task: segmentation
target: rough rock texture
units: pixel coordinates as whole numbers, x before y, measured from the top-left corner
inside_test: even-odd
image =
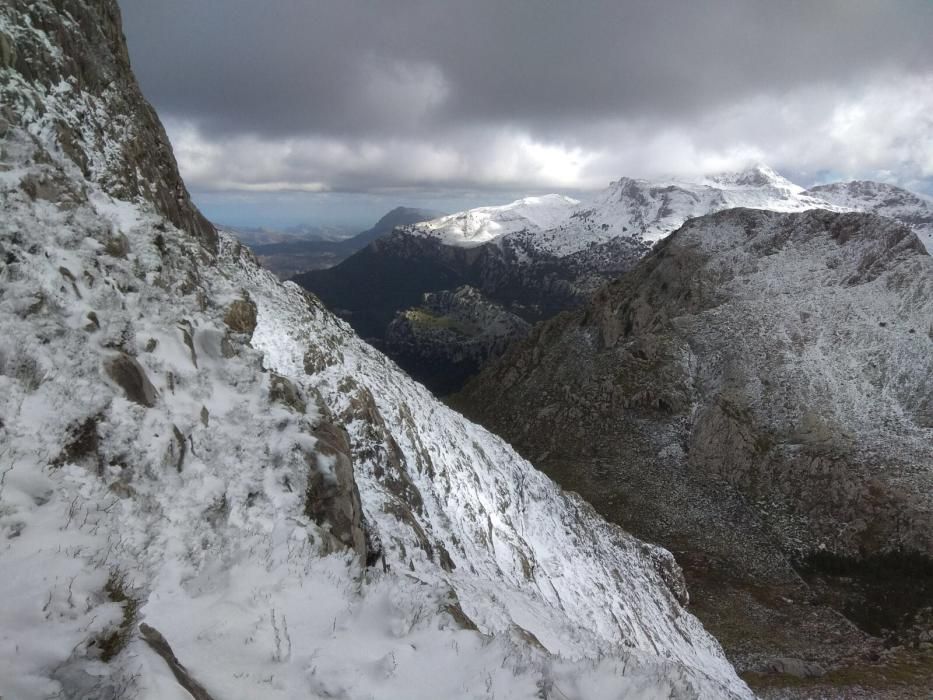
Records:
[[[130,68],[118,7],[111,0],[60,0],[41,4],[26,0],[9,0],[4,16],[30,11],[30,25],[5,21],[0,24],[2,43],[14,47],[3,62],[10,68],[0,85],[1,116],[9,125],[25,127],[41,118],[48,127],[52,145],[91,182],[118,199],[148,201],[173,224],[195,236],[211,249],[216,243],[216,231],[191,202],[177,169],[168,139],[154,111],[143,98]],[[34,197],[59,200],[65,178],[53,168],[33,176]]]
[[[785,598],[811,598],[831,578],[856,597],[839,596],[836,605],[869,630],[870,580],[891,591],[907,580],[908,611],[881,604],[876,612],[892,630],[931,600],[929,565],[933,544],[933,261],[913,233],[902,225],[871,215],[815,211],[798,214],[732,210],[689,221],[628,275],[603,289],[585,309],[541,325],[453,399],[563,483],[589,498],[600,511],[641,535],[677,551],[695,587],[727,589],[730,578],[784,589]],[[741,665],[754,669],[762,649],[742,649]],[[864,576],[865,590],[851,583]],[[814,587],[803,586],[798,570]]]
[[[359,491],[354,476],[350,445],[346,431],[331,423],[323,422],[312,432],[317,441],[316,462],[313,466],[308,481],[305,510],[306,514],[318,524],[326,528],[339,545],[354,549],[364,563],[367,559],[367,547]]]
[[[599,293],[586,310],[538,329],[532,338],[465,392],[482,406],[485,391],[508,390],[509,400],[487,403],[490,421],[509,427],[505,433],[539,452],[574,449],[566,436],[583,434],[597,452],[616,447],[622,438],[604,427],[619,425],[640,433],[664,451],[659,462],[687,464],[692,472],[720,477],[752,502],[771,500],[765,509],[789,552],[827,551],[854,557],[899,550],[928,554],[933,548],[929,487],[933,420],[933,342],[929,327],[933,312],[933,263],[910,230],[876,216],[820,212],[792,215],[735,210],[692,221],[662,245],[633,273]],[[541,406],[536,413],[518,408],[523,405]]]
[[[562,491],[501,440],[440,403],[294,284],[281,284],[234,240],[191,234],[196,214],[170,183],[181,184],[152,112],[134,89],[112,1],[0,3],[0,88],[8,125],[0,136],[0,589],[0,697],[22,700],[89,698],[159,700],[204,692],[215,698],[381,697],[429,700],[438,697],[533,697],[552,687],[571,697],[751,697],[715,641],[676,600],[661,553],[604,521],[580,498]],[[55,125],[60,117],[70,125],[80,147],[66,148]],[[121,358],[110,382],[101,371],[114,356]],[[160,393],[150,402],[142,375]]]
[[[916,233],[929,252],[933,255],[933,200],[893,185],[868,181],[853,181],[822,185],[811,188],[807,193],[834,205],[860,211],[867,211],[894,219],[907,226]]]
[[[422,305],[399,312],[387,328],[385,346],[387,354],[394,358],[410,375],[441,395],[459,388],[466,379],[475,374],[488,359],[498,357],[512,341],[525,337],[531,324],[500,306],[489,301],[474,287],[464,286],[452,291],[444,291],[424,294]]]
[[[399,313],[422,305],[425,294],[444,292],[448,296],[464,285],[472,287],[481,293],[459,300],[463,315],[481,317],[493,303],[528,324],[542,320],[581,305],[600,285],[633,266],[649,248],[645,242],[623,237],[562,257],[540,250],[532,237],[506,236],[476,247],[468,248],[446,245],[437,238],[415,235],[400,229],[363,249],[332,269],[312,271],[294,278],[297,283],[319,296],[330,309],[350,323],[359,334],[426,380],[446,374],[456,380],[440,388],[444,391],[461,385],[467,375],[456,357],[464,340],[474,347],[466,352],[472,355],[479,348],[496,349],[487,343],[483,329],[467,338],[453,336],[454,346],[441,350],[433,344],[425,347],[426,355],[420,356],[418,345],[394,343],[391,349],[387,343],[387,329]],[[475,299],[477,308],[469,312],[465,307]],[[516,325],[515,339],[523,334],[522,326]],[[478,357],[480,365],[489,356]]]
[[[180,686],[190,695],[193,700],[213,700],[210,694],[192,677],[184,666],[179,661],[172,650],[171,646],[159,631],[143,622],[139,629],[142,638],[166,663]]]
[[[249,299],[248,296],[244,299],[238,299],[232,302],[225,313],[224,322],[231,331],[238,333],[244,333],[251,337],[255,329],[257,321],[256,305]]]
[[[149,380],[144,369],[134,358],[122,353],[104,361],[104,366],[109,377],[122,389],[129,400],[146,407],[154,407],[158,393]]]

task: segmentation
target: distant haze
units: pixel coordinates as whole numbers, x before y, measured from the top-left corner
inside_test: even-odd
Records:
[[[399,0],[395,2],[304,0],[123,0],[124,22],[133,64],[144,90],[165,121],[185,178],[207,215],[241,225],[289,225],[305,221],[365,227],[397,204],[453,210],[549,191],[574,194],[598,188],[623,175],[650,177],[665,173],[691,174],[736,169],[755,161],[766,162],[803,186],[836,179],[877,179],[933,194],[933,1],[825,0],[821,2],[709,0],[705,2],[592,0],[583,4],[534,0]]]

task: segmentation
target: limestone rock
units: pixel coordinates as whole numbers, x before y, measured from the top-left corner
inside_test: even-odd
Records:
[[[354,549],[364,563],[367,558],[366,538],[359,492],[354,476],[350,448],[346,431],[330,423],[323,423],[312,432],[317,441],[317,454],[312,459],[306,496],[305,513],[318,524],[328,526],[335,543]]]
[[[224,317],[224,321],[230,330],[237,333],[243,333],[251,337],[256,327],[257,321],[257,311],[256,306],[248,297],[235,300],[229,306]]]
[[[151,383],[144,369],[136,359],[124,353],[122,353],[105,360],[104,367],[109,377],[122,389],[129,400],[146,407],[154,407],[158,394],[155,388]]]

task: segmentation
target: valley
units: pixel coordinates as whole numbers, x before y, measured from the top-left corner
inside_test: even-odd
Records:
[[[801,111],[793,87],[759,89],[778,52],[733,52],[716,27],[756,16],[739,36],[766,42],[764,8],[728,8],[674,29],[691,8],[599,7],[383,5],[182,5],[109,0],[7,0],[0,13],[0,700],[203,700],[328,698],[594,700],[929,699],[933,685],[933,205],[913,131],[923,90],[902,90],[897,116],[850,107],[833,87],[831,60],[814,79],[789,63],[779,76],[820,86],[806,109],[842,104],[829,120]],[[354,205],[436,202],[440,210],[398,206],[361,234],[311,225],[288,231],[215,227],[198,204],[228,202],[227,212]],[[680,83],[685,57],[661,80],[622,85],[660,61],[621,62],[609,54],[630,22],[654,42],[697,34],[710,46],[687,56],[717,76],[706,87],[716,118]],[[779,94],[783,130],[738,124],[750,93],[756,106]],[[870,112],[874,135],[846,154],[820,140],[849,137]],[[754,91],[725,98],[715,92],[756,68]],[[605,23],[612,40],[562,41],[579,26],[591,36]],[[702,137],[688,134],[663,104],[670,97]],[[843,35],[864,19],[829,8]],[[901,9],[872,15],[872,40]],[[791,16],[782,31],[830,25]],[[793,140],[802,119],[814,129],[804,148]],[[762,162],[773,155],[802,186]],[[661,164],[681,165],[684,174],[661,176]],[[883,120],[896,148],[875,133]],[[474,66],[503,50],[509,60]],[[794,35],[805,54],[810,29]],[[455,31],[432,31],[455,16]]]

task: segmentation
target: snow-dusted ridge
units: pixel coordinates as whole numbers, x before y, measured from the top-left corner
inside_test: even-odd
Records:
[[[716,643],[678,601],[686,595],[673,557],[608,525],[577,497],[563,492],[496,437],[445,407],[296,286],[280,283],[233,240],[204,230],[182,187],[158,122],[135,122],[129,115],[148,112],[128,71],[114,2],[69,2],[67,13],[52,2],[16,0],[0,7],[0,96],[6,108],[0,128],[0,476],[0,696],[27,700],[46,697],[189,698],[164,660],[140,635],[140,622],[159,630],[187,671],[216,700],[243,698],[371,697],[392,698],[483,697],[750,697]]]
[[[928,199],[899,188],[878,183],[852,182],[820,186],[807,190],[782,176],[767,165],[759,164],[740,171],[714,174],[691,178],[672,176],[651,180],[623,177],[585,201],[563,200],[556,209],[546,209],[551,216],[535,218],[525,213],[535,210],[526,203],[546,200],[557,203],[558,195],[522,200],[503,207],[483,207],[462,212],[414,227],[410,233],[436,236],[446,245],[475,246],[508,236],[518,237],[544,254],[565,257],[624,236],[633,237],[651,243],[667,236],[689,219],[727,209],[739,207],[785,212],[825,209],[832,211],[870,211],[905,223],[915,231],[929,250],[933,244],[933,206]]]
[[[810,189],[807,193],[838,207],[854,211],[867,211],[899,221],[909,226],[918,236],[929,253],[933,254],[933,199],[890,184],[867,181],[852,181],[817,186]]]
[[[526,197],[505,205],[479,207],[407,227],[406,231],[413,235],[437,237],[443,244],[460,247],[473,247],[484,244],[510,233],[521,231],[538,232],[553,229],[566,221],[579,201],[562,195],[550,194],[537,197]]]

